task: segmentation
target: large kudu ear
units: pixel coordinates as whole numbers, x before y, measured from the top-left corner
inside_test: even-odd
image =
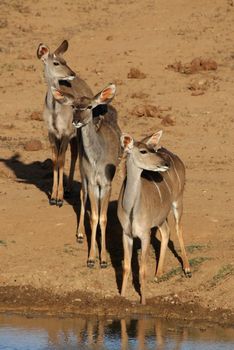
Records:
[[[146,142],[147,146],[150,148],[155,150],[156,151],[157,151],[160,139],[161,139],[163,131],[161,130],[153,134],[152,135]]]
[[[43,61],[44,61],[48,58],[50,51],[48,47],[49,46],[43,45],[45,44],[40,43],[37,50],[37,57]]]
[[[68,47],[68,41],[66,40],[64,40],[60,45],[54,52],[55,55],[61,55],[65,52],[67,51]]]
[[[121,145],[124,151],[125,152],[130,153],[134,145],[134,141],[132,137],[128,134],[125,134],[125,133],[121,135],[120,140]]]
[[[52,86],[51,89],[53,96],[55,99],[55,100],[64,105],[72,105],[74,102],[74,96],[70,94],[62,92],[62,91]]]
[[[110,84],[106,87],[93,98],[93,104],[96,105],[103,104],[107,104],[111,102],[115,95],[116,91],[116,85],[114,84]]]

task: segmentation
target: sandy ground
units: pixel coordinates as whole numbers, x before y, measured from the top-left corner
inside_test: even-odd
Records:
[[[234,246],[233,199],[234,190],[233,181],[234,108],[233,89],[234,50],[233,46],[234,22],[234,9],[232,1],[220,0],[128,1],[117,0],[97,2],[93,0],[81,1],[67,0],[61,4],[42,0],[3,0],[0,4],[1,21],[0,68],[1,111],[0,116],[0,309],[17,311],[55,310],[74,313],[118,314],[133,312],[146,312],[161,316],[209,318],[222,322],[233,320],[234,302],[233,296],[234,280],[233,250]],[[46,89],[42,64],[36,57],[37,46],[42,41],[53,50],[66,38],[69,42],[69,49],[65,57],[70,67],[88,83],[95,93],[111,82],[117,83],[117,94],[113,104],[118,109],[118,118],[121,129],[139,139],[160,129],[164,131],[162,145],[179,155],[185,163],[187,172],[183,220],[184,236],[193,274],[191,279],[184,278],[179,261],[173,253],[172,246],[180,254],[172,220],[168,218],[172,227],[170,247],[167,252],[164,281],[157,284],[153,282],[156,261],[154,248],[158,246],[158,240],[153,240],[149,256],[147,276],[147,307],[139,306],[139,296],[131,283],[128,284],[126,301],[119,297],[123,253],[121,239],[121,229],[116,218],[116,202],[123,177],[120,166],[114,180],[109,213],[107,235],[109,258],[107,269],[100,269],[98,261],[94,269],[87,269],[87,239],[82,246],[77,243],[75,235],[79,200],[80,178],[77,165],[73,195],[62,208],[48,206],[48,196],[52,182],[50,163],[47,159],[51,156],[46,127],[41,117]],[[36,151],[26,150],[30,140],[41,140],[42,146]],[[131,72],[133,68],[138,69],[142,74],[133,79]],[[66,175],[69,167],[69,152],[67,152]]]

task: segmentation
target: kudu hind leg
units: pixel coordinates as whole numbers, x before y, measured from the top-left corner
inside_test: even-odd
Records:
[[[123,280],[121,290],[121,296],[125,296],[126,289],[127,283],[131,269],[131,264],[133,245],[133,238],[130,237],[123,232],[123,245],[124,251],[123,276]]]
[[[170,233],[169,225],[168,225],[167,221],[164,221],[162,225],[159,228],[161,235],[161,242],[160,253],[159,262],[157,268],[157,270],[155,276],[155,280],[156,282],[160,280],[160,278],[163,274],[163,268],[165,257],[166,251],[168,244]]]
[[[49,201],[50,205],[56,205],[57,201],[58,183],[58,149],[55,142],[51,143],[52,153],[53,171],[53,183],[51,197]]]
[[[94,267],[95,263],[96,251],[96,235],[98,222],[99,214],[99,190],[98,186],[94,186],[90,185],[88,187],[88,193],[90,201],[91,209],[91,242],[89,255],[87,263],[88,268],[89,267]]]
[[[178,238],[181,251],[182,258],[183,262],[183,266],[184,272],[186,277],[190,277],[192,276],[190,266],[186,252],[184,244],[183,235],[182,231],[181,218],[183,211],[183,204],[182,199],[179,200],[173,203],[173,207],[172,205],[176,226],[176,231]]]
[[[86,179],[82,178],[82,188],[80,192],[80,204],[81,202],[80,209],[80,214],[78,226],[76,235],[78,243],[83,243],[84,236],[85,230],[85,226],[84,222],[85,218],[85,210],[87,199],[87,194],[88,196],[87,189],[87,183]]]

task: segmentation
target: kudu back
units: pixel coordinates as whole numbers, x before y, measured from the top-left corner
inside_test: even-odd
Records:
[[[65,159],[65,154],[69,143],[70,143],[71,153],[71,161],[68,181],[66,190],[68,194],[71,190],[78,150],[77,145],[77,131],[72,123],[73,115],[71,106],[63,105],[57,102],[54,98],[51,90],[51,86],[57,88],[62,85],[68,92],[77,97],[86,96],[92,97],[93,93],[86,83],[75,74],[67,64],[62,55],[68,50],[68,43],[65,39],[58,48],[54,52],[50,52],[49,47],[44,44],[39,44],[37,51],[37,57],[44,63],[44,73],[48,88],[44,105],[43,116],[48,128],[49,139],[52,150],[53,172],[53,186],[50,201],[50,205],[55,205],[62,206],[64,194],[63,181],[63,175]]]
[[[120,138],[121,133],[117,121],[117,112],[113,107],[109,106],[107,112],[101,120],[98,126],[94,125],[92,111],[98,106],[108,104],[114,97],[116,88],[114,84],[110,84],[91,99],[84,95],[82,98],[76,98],[70,94],[66,94],[62,90],[52,89],[55,98],[61,103],[65,105],[73,105],[73,124],[81,130],[80,169],[82,181],[81,202],[80,218],[77,230],[77,237],[79,242],[82,242],[85,230],[84,223],[84,218],[87,196],[89,197],[91,209],[91,215],[90,219],[91,225],[91,244],[87,263],[88,267],[93,267],[95,263],[96,236],[98,223],[101,231],[101,241],[100,264],[103,269],[107,266],[106,245],[106,234],[107,212],[111,191],[111,185],[121,153]]]
[[[141,142],[136,142],[128,135],[121,136],[121,144],[127,154],[126,167],[127,171],[125,180],[122,186],[118,202],[118,217],[123,229],[124,261],[123,281],[122,285],[121,294],[124,297],[128,278],[131,268],[131,263],[133,240],[137,236],[141,241],[142,248],[141,257],[140,273],[141,293],[141,302],[145,305],[145,284],[146,258],[150,240],[150,232],[152,227],[158,227],[161,234],[161,238],[160,257],[155,276],[156,281],[163,273],[163,267],[166,249],[169,238],[169,227],[167,221],[167,217],[172,208],[176,224],[176,230],[179,240],[183,262],[183,268],[186,276],[191,276],[190,268],[184,245],[181,224],[181,218],[183,207],[183,194],[185,179],[185,168],[183,163],[178,156],[163,148],[157,149],[158,142],[161,136],[162,132],[158,132]]]

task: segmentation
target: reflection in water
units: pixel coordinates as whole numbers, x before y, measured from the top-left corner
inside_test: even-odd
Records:
[[[34,350],[75,349],[88,350],[86,349],[101,350],[109,349],[118,350],[129,350],[133,349],[142,350],[165,350],[169,349],[178,350],[183,350],[210,349],[214,350],[223,349],[228,350],[234,348],[234,328],[225,328],[203,325],[195,323],[186,324],[176,321],[165,321],[161,319],[146,318],[113,320],[109,319],[79,318],[70,319],[48,318],[27,318],[12,316],[0,315],[0,350],[10,350],[14,349],[21,350],[33,349]]]

